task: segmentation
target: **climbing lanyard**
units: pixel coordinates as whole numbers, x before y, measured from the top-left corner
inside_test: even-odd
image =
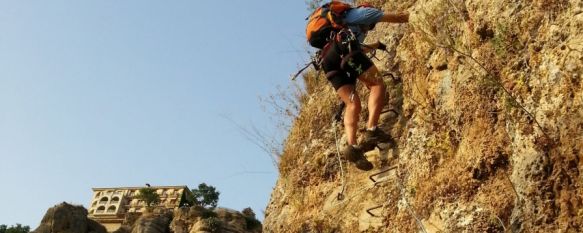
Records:
[[[293,81],[305,70],[309,67],[313,65],[315,70],[319,72],[322,61],[321,54],[321,50],[320,50],[315,53],[315,54],[311,56],[310,62],[306,63],[304,67],[299,70],[296,74],[292,76],[292,81]]]
[[[346,187],[345,176],[345,175],[341,158],[340,148],[339,144],[338,133],[337,125],[342,119],[342,113],[346,104],[343,101],[338,107],[336,114],[334,114],[334,119],[333,117],[332,123],[334,128],[334,132],[337,158],[340,168],[342,188],[341,189],[337,196],[337,200],[343,200],[344,198],[344,192]]]

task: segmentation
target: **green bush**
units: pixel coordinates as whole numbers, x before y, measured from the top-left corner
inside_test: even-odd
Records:
[[[246,222],[246,229],[248,230],[252,230],[262,226],[260,221],[256,219],[256,215],[253,210],[249,207],[246,208],[241,211],[241,212],[245,218]]]
[[[20,224],[16,224],[15,226],[11,226],[9,227],[6,225],[0,225],[0,233],[29,233],[30,231],[30,227],[28,226],[23,226]]]
[[[252,230],[261,227],[261,222],[255,218],[247,216],[245,216],[246,224],[246,229],[248,230]]]
[[[156,193],[156,189],[148,187],[144,187],[146,188],[142,188],[139,190],[139,194],[136,197],[140,200],[144,201],[148,207],[150,207],[159,203],[160,201],[160,196]]]
[[[193,202],[193,204],[201,206],[207,208],[214,208],[217,206],[219,199],[220,192],[216,191],[216,188],[205,183],[200,183],[197,189],[190,190],[192,191],[192,197],[188,198]]]
[[[214,211],[206,209],[202,212],[201,218],[205,219],[212,218],[216,218],[217,216],[217,215]]]

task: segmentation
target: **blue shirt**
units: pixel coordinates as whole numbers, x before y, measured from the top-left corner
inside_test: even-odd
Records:
[[[362,43],[366,36],[366,32],[363,32],[361,28],[363,26],[367,26],[375,24],[379,22],[384,15],[383,11],[379,9],[370,7],[359,7],[349,10],[346,14],[344,20],[348,27],[356,36],[358,40]]]

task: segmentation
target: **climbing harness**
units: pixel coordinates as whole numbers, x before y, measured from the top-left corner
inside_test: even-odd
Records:
[[[321,70],[323,60],[323,56],[332,45],[328,44],[322,50],[318,50],[315,54],[310,57],[310,61],[307,63],[294,74],[290,80],[295,81],[298,76],[311,66],[313,66],[316,71],[320,72]],[[345,55],[342,55],[341,68],[344,68],[347,63],[348,63],[350,59],[357,51],[353,51],[352,47],[354,46],[349,43],[345,44],[349,51],[349,53]],[[365,44],[360,43],[360,47],[361,46],[372,49],[369,56],[370,59],[375,59],[379,61],[381,60],[376,56],[377,52],[374,48]],[[340,70],[334,70],[326,73],[326,77],[329,78],[337,74]],[[392,74],[388,74],[394,79],[396,77]],[[386,76],[386,74],[382,76]]]
[[[362,51],[358,47],[360,44],[357,39],[355,34],[350,29],[346,28],[341,30],[338,32],[334,32],[330,35],[336,43],[338,47],[334,49],[341,50],[339,51],[341,59],[340,68],[342,70],[346,70],[347,65],[351,62],[351,58],[356,54]],[[331,71],[326,74],[328,78],[330,72],[339,72],[337,71]]]
[[[299,70],[296,74],[292,76],[291,80],[293,81],[304,71],[305,71],[308,67],[313,66],[316,71],[319,71],[321,67],[322,59],[322,55],[321,57],[322,50],[320,50],[315,53],[315,54],[311,56],[310,61],[311,62],[306,63],[304,67]]]

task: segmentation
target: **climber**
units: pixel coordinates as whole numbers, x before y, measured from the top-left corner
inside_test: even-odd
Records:
[[[367,5],[354,8],[351,8],[342,13],[342,27],[336,27],[337,30],[332,30],[330,38],[321,49],[321,65],[328,79],[345,105],[344,123],[348,146],[344,148],[342,153],[346,159],[355,164],[358,169],[367,171],[372,169],[373,165],[365,158],[364,153],[375,148],[378,143],[391,141],[391,136],[384,132],[377,126],[381,111],[385,103],[384,98],[386,87],[382,79],[378,74],[378,69],[365,54],[374,51],[375,49],[386,50],[386,45],[379,42],[368,45],[362,44],[368,32],[374,28],[376,24],[381,22],[394,23],[408,23],[409,13],[389,13]],[[369,113],[365,131],[358,145],[356,136],[361,106],[361,101],[355,89],[357,79],[364,83],[370,91],[368,102],[368,109]]]

